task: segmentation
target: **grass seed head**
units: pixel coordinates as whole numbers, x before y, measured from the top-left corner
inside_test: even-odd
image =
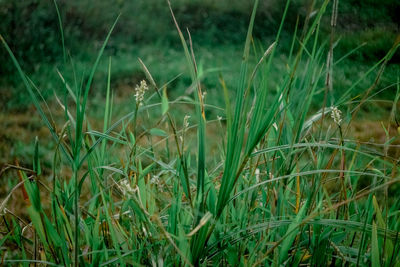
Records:
[[[339,126],[341,125],[342,120],[341,116],[341,112],[337,107],[333,106],[332,105],[331,112],[331,116],[335,123]]]
[[[148,91],[148,86],[145,80],[142,80],[140,83],[140,85],[136,85],[135,90],[135,94],[136,102],[138,105],[142,105],[144,98],[145,92]]]
[[[136,189],[132,187],[131,186],[128,180],[125,179],[120,181],[119,186],[124,196],[129,196],[134,195],[134,194],[136,191]]]
[[[202,101],[205,101],[205,96],[206,98],[207,93],[208,92],[204,91],[201,96],[202,97]]]
[[[189,126],[189,121],[190,117],[189,115],[185,115],[183,124],[183,128],[184,132],[186,132]]]

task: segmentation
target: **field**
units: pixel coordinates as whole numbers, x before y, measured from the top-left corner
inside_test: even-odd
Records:
[[[398,5],[393,1],[319,1],[166,1],[30,1],[23,2],[0,1],[0,15],[6,18],[0,25],[0,88],[2,106],[0,116],[0,247],[1,263],[5,265],[92,266],[328,266],[400,266],[400,201],[397,195],[400,191],[400,124],[399,107],[400,89]]]

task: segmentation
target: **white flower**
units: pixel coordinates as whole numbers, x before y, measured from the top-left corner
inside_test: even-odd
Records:
[[[220,121],[222,120],[222,117],[221,116],[217,116],[217,120]]]
[[[341,125],[342,120],[341,116],[341,112],[337,107],[333,106],[331,108],[331,116],[335,123],[339,126]]]
[[[145,80],[142,80],[140,83],[140,85],[136,85],[135,89],[135,93],[136,103],[138,103],[138,105],[142,105],[142,103],[144,99],[144,95],[147,90],[148,90],[148,86]]]

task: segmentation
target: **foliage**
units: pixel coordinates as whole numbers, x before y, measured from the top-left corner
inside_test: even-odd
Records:
[[[115,81],[120,84],[129,82],[133,84],[144,76],[136,62],[136,57],[146,55],[146,62],[169,61],[168,67],[158,65],[166,74],[155,71],[155,75],[163,82],[167,82],[171,75],[176,75],[176,69],[183,65],[179,57],[174,56],[181,47],[174,33],[166,2],[158,0],[113,1],[93,0],[57,0],[64,32],[67,60],[71,55],[76,67],[76,71],[87,73],[88,66],[95,58],[104,35],[117,14],[121,14],[121,18],[105,51],[106,55],[112,55],[117,66],[112,70]],[[1,0],[0,5],[0,32],[8,42],[24,70],[40,85],[44,97],[52,96],[54,88],[60,87],[56,69],[66,68],[63,58],[61,38],[56,10],[53,1],[27,0],[23,1]],[[252,8],[252,1],[202,1],[174,0],[175,14],[183,29],[189,28],[197,48],[207,52],[197,53],[200,61],[209,61],[209,68],[230,66],[239,69],[239,64],[229,59],[233,52],[243,48],[241,44],[246,35],[248,19]],[[339,58],[362,43],[367,43],[349,57],[352,61],[342,68],[348,71],[345,76],[354,76],[358,73],[350,71],[354,64],[368,64],[369,59],[375,61],[382,58],[395,41],[398,23],[395,11],[397,7],[396,0],[385,1],[378,5],[372,1],[364,1],[360,3],[343,1],[339,2],[338,35],[340,43],[335,52]],[[23,88],[13,70],[13,65],[4,49],[0,49],[0,73],[0,92],[3,96],[1,102],[3,111],[16,110],[26,110],[29,96]],[[285,1],[268,0],[261,2],[255,20],[253,36],[265,44],[271,42],[279,26],[280,18],[284,9]],[[299,32],[301,32],[311,1],[297,0],[291,3],[281,37],[282,41],[279,47],[282,55],[289,53],[291,37],[299,16]],[[329,35],[330,20],[328,15],[321,23],[321,36]],[[231,62],[224,64],[208,54],[217,54]],[[190,77],[184,75],[176,81],[185,85],[190,82]],[[106,76],[107,68],[105,62],[100,64],[99,72]],[[225,74],[227,84],[231,87],[233,78]],[[182,94],[183,86],[175,86],[176,94]],[[393,56],[392,63],[399,62],[399,52]],[[210,84],[215,84],[219,78],[214,77]],[[65,75],[71,79],[68,75],[73,70],[67,69]]]
[[[173,99],[168,95],[170,84],[159,83],[152,74],[150,65],[139,59],[139,63],[153,93],[141,97],[148,87],[143,81],[136,90],[137,101],[130,103],[130,112],[116,120],[111,82],[112,56],[108,59],[102,127],[94,128],[90,118],[89,95],[97,69],[114,30],[118,30],[116,21],[112,24],[88,74],[58,72],[64,87],[56,94],[65,120],[61,124],[54,121],[51,110],[41,96],[39,90],[26,74],[4,38],[0,38],[39,114],[54,140],[55,146],[50,177],[43,176],[40,152],[40,140],[35,140],[32,170],[9,164],[1,173],[14,169],[21,180],[9,193],[22,190],[28,215],[26,220],[15,216],[9,208],[8,197],[1,202],[2,229],[0,243],[3,262],[10,265],[36,263],[52,265],[98,266],[113,265],[205,265],[287,265],[340,266],[346,264],[358,265],[391,266],[399,262],[400,201],[389,197],[390,190],[398,190],[399,176],[399,161],[388,152],[400,134],[382,123],[387,136],[383,144],[363,144],[350,138],[350,129],[354,119],[376,90],[385,66],[389,63],[400,43],[396,43],[383,57],[350,85],[339,98],[332,97],[332,76],[337,66],[331,61],[334,42],[321,40],[320,23],[329,8],[338,11],[326,0],[316,7],[316,13],[304,22],[304,33],[296,28],[289,44],[287,58],[278,57],[290,1],[286,2],[276,35],[266,48],[253,40],[253,33],[258,2],[254,4],[246,36],[239,75],[235,75],[235,96],[221,75],[219,86],[225,102],[224,108],[209,104],[202,82],[206,73],[197,62],[190,33],[182,29],[169,6],[184,52],[185,68],[191,77],[188,89],[192,94]],[[208,131],[215,127],[220,134],[218,155],[208,159],[211,142]],[[375,80],[356,98],[352,97],[353,89],[376,71]],[[400,93],[398,77],[389,121],[394,122]],[[183,103],[194,108],[190,118],[173,112],[173,108]],[[272,82],[276,59],[284,61],[280,79]],[[321,92],[325,95],[317,111],[311,109],[313,98]],[[207,110],[223,110],[224,116],[219,119],[207,117]],[[335,108],[327,106],[332,100]],[[159,114],[153,121],[150,115]],[[69,169],[68,176],[61,169]],[[330,117],[335,110],[334,122]],[[365,187],[359,185],[367,180]]]

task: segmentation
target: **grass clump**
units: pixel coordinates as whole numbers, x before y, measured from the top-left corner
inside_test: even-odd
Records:
[[[399,173],[398,160],[389,153],[400,133],[382,122],[386,135],[384,144],[359,143],[349,135],[353,119],[377,88],[383,70],[400,43],[395,44],[382,59],[344,91],[340,99],[334,99],[332,92],[335,88],[332,79],[335,68],[333,44],[337,4],[325,0],[308,15],[302,32],[295,31],[281,79],[273,83],[270,76],[290,3],[286,2],[282,19],[274,41],[265,48],[251,38],[258,1],[254,5],[245,42],[240,71],[236,79],[236,95],[233,99],[221,75],[220,85],[226,108],[209,105],[201,82],[205,72],[197,64],[190,32],[183,32],[169,7],[181,41],[191,81],[188,91],[194,95],[171,100],[168,96],[169,83],[161,85],[154,79],[148,67],[139,59],[147,80],[138,85],[129,113],[116,120],[113,115],[115,110],[111,85],[112,60],[109,58],[103,119],[100,127],[91,120],[88,108],[89,94],[97,67],[116,23],[111,28],[100,50],[87,80],[81,83],[68,81],[62,72],[58,73],[64,85],[62,96],[56,96],[65,119],[60,125],[54,121],[34,82],[26,76],[5,40],[1,39],[38,111],[56,143],[49,175],[44,175],[41,168],[39,139],[35,140],[32,170],[16,164],[6,166],[1,174],[14,169],[20,180],[1,203],[2,220],[0,241],[3,263],[25,265],[33,264],[98,266],[113,265],[127,266],[146,265],[242,265],[247,266],[268,265],[355,265],[392,266],[400,261],[399,222],[400,202],[389,193],[398,191]],[[319,27],[324,14],[331,6],[333,11],[331,41],[320,40]],[[23,193],[27,215],[24,219],[15,215],[10,206],[9,198],[20,189]],[[352,90],[368,75],[377,72],[374,82],[356,99],[351,97]],[[210,157],[208,130],[219,131],[218,154]],[[400,88],[397,78],[389,123],[395,121]],[[181,103],[195,108],[190,114],[175,113],[173,109]],[[207,110],[223,110],[225,117],[216,119],[207,117]],[[315,112],[311,107],[312,99],[323,94],[323,100]],[[81,78],[74,73],[75,82]],[[252,56],[258,58],[253,64]]]

